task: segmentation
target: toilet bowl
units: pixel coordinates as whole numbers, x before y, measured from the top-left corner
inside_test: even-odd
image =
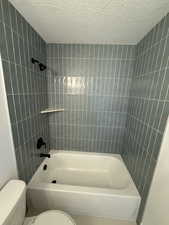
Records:
[[[66,213],[62,211],[56,210],[48,210],[50,211],[46,211],[38,215],[35,219],[32,225],[57,225],[55,224],[64,225],[75,225],[75,224],[72,218]]]
[[[11,180],[5,185],[3,189],[0,190],[0,201],[1,205],[0,210],[0,225],[26,225],[58,225],[56,224],[63,225],[76,225],[74,221],[71,217],[71,216],[66,213],[62,211],[56,210],[49,210],[42,213],[35,217],[29,218],[25,217],[26,209],[26,186],[24,182],[19,180]],[[31,222],[26,222],[26,221],[30,221]]]

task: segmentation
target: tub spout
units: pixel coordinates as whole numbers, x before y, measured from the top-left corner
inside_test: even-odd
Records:
[[[40,153],[40,157],[46,157],[50,158],[50,154],[44,153]]]

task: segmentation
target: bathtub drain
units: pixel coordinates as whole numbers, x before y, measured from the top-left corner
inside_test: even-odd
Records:
[[[54,180],[50,183],[56,183],[56,180]]]

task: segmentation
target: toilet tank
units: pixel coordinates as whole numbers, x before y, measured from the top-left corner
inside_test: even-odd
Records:
[[[26,209],[26,186],[24,182],[19,180],[10,180],[0,191],[0,225],[22,225],[24,221]]]

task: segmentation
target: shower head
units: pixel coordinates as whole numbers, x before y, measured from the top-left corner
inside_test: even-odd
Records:
[[[46,68],[46,66],[44,64],[40,63],[39,64],[40,71],[44,71]]]
[[[35,63],[39,65],[40,72],[41,71],[43,71],[47,68],[46,65],[43,64],[38,61],[37,59],[31,58],[31,61],[34,65]]]

